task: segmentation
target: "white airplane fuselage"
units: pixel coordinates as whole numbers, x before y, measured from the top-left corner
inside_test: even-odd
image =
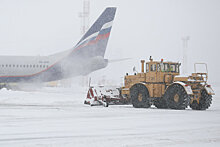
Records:
[[[65,53],[55,55],[47,56],[0,56],[0,83],[21,82],[44,82],[53,81],[80,75],[85,75],[93,71],[106,67],[108,63],[108,61],[101,56],[97,56],[89,58],[85,58],[77,57],[77,56],[71,59],[70,56],[68,59],[68,52],[63,52]]]
[[[85,75],[96,70],[106,67],[108,63],[108,59],[104,59],[104,56],[113,22],[116,10],[116,8],[107,8],[106,9],[81,39],[75,47],[66,51],[59,53],[47,56],[0,56],[0,83],[23,82],[34,82],[32,81],[41,82],[46,82],[58,80],[75,76],[81,75]]]

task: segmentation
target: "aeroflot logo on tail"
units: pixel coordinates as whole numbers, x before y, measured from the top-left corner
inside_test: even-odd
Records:
[[[77,47],[76,50],[86,46],[96,44],[99,40],[103,40],[109,37],[110,33],[109,31],[108,33],[104,34],[100,34],[94,39],[96,40],[92,40]]]
[[[76,46],[76,50],[80,48],[84,47],[88,45],[92,45],[97,43],[99,40],[103,40],[109,37],[111,28],[113,23],[113,21],[112,21],[105,23],[100,30],[100,31],[97,32],[92,34],[82,41]]]

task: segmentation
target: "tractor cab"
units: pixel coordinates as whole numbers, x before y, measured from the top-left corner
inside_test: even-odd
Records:
[[[148,62],[146,62],[146,81],[144,82],[168,82],[168,83],[173,81],[174,76],[179,75],[179,71],[180,63],[174,62],[163,62],[163,59],[160,60],[162,61],[153,61],[153,60],[150,56],[150,61]],[[141,60],[142,66],[142,73],[144,70],[144,60]]]
[[[163,59],[160,60],[162,61],[153,61],[152,57],[151,59],[150,57],[150,62],[146,62],[146,73],[151,72],[163,72],[167,73],[171,74],[169,73],[174,73],[175,75],[175,73],[179,74],[179,71],[180,63],[172,62],[163,62]],[[142,66],[142,70],[143,68],[144,60],[141,60]]]

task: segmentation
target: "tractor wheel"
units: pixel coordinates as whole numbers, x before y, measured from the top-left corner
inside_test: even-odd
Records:
[[[164,109],[168,108],[167,103],[167,101],[163,98],[158,98],[154,101],[154,105],[158,108],[160,109]]]
[[[142,84],[136,84],[132,86],[130,90],[131,101],[133,105],[133,107],[138,108],[148,108],[152,105],[150,105],[149,94],[147,87]]]
[[[169,86],[164,95],[164,98],[167,102],[167,106],[172,109],[176,109],[181,110],[186,109],[189,103],[189,98],[190,98],[188,94],[186,92],[183,86],[182,86],[178,84],[174,84],[170,86]]]
[[[201,92],[201,97],[199,101],[199,104],[195,99],[192,103],[191,105],[190,103],[190,107],[194,110],[205,110],[209,108],[212,102],[212,95],[209,95],[204,88]]]

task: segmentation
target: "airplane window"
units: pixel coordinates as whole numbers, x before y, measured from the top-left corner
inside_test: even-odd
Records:
[[[11,67],[11,65],[8,66]]]
[[[27,67],[29,67],[28,64]]]
[[[38,65],[35,66],[38,67]]]
[[[25,65],[22,66],[25,67]]]
[[[16,66],[19,67],[19,65]]]
[[[40,65],[40,69],[42,66],[43,65]]]
[[[33,65],[30,65],[30,69],[32,66]]]
[[[4,67],[4,65],[1,66]]]
[[[15,65],[12,66],[15,67]]]
[[[35,68],[35,65],[33,65],[33,68]]]
[[[7,67],[8,67],[7,63],[6,66]]]
[[[43,65],[43,68],[45,68],[45,65]]]

